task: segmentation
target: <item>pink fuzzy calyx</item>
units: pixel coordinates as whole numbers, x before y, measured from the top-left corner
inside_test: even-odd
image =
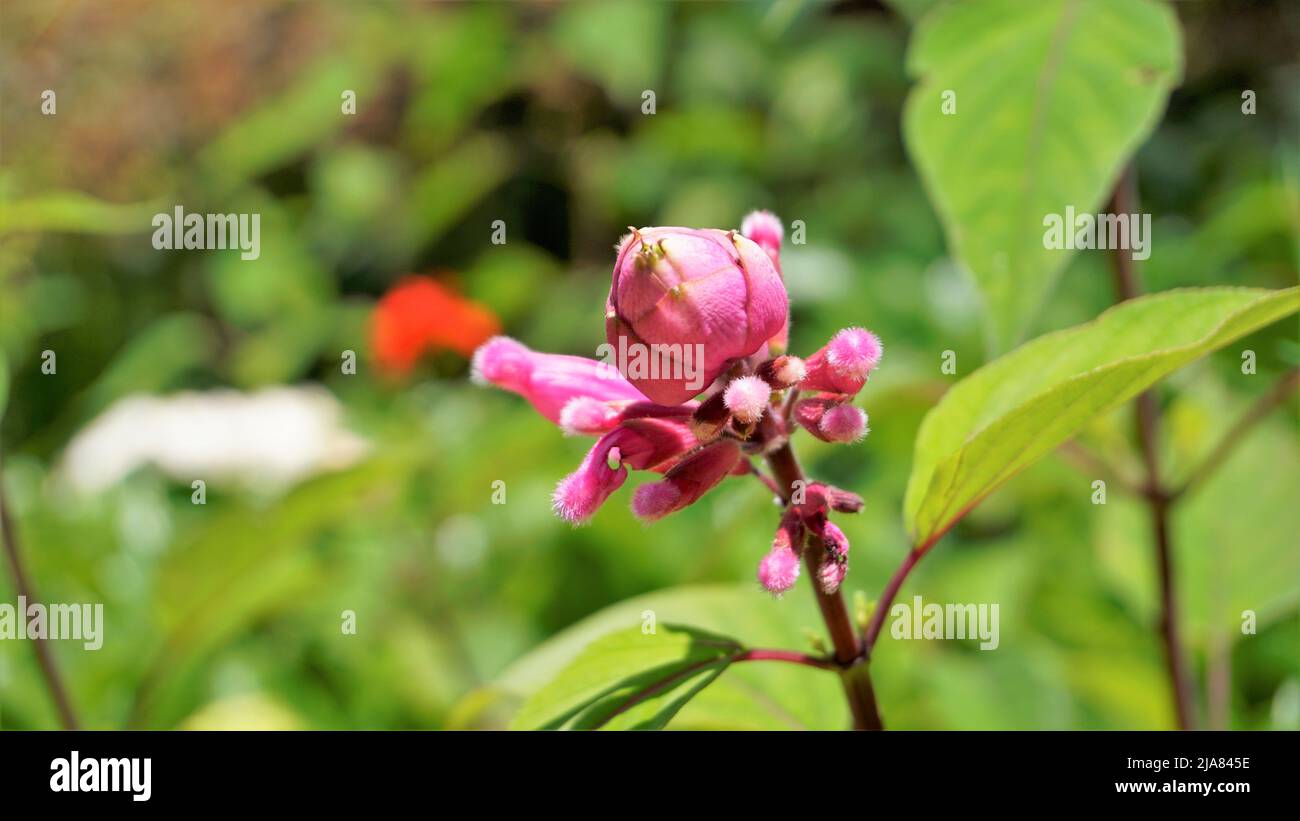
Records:
[[[860,409],[847,403],[851,397],[841,394],[820,393],[815,395],[798,399],[794,406],[794,419],[803,428],[820,440],[835,443],[852,443],[860,440],[869,432],[867,414]]]
[[[883,353],[883,348],[878,336],[862,328],[850,327],[837,332],[828,343],[806,360],[807,374],[801,385],[802,389],[854,395],[859,392],[871,373],[878,365]]]
[[[724,393],[724,404],[736,419],[743,424],[748,425],[756,423],[762,416],[768,406],[772,391],[771,386],[757,376],[744,376],[733,380],[727,386]]]

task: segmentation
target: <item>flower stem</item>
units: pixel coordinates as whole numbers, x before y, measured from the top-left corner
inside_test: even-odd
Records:
[[[3,488],[3,471],[0,467],[0,529],[17,593],[27,601],[36,602],[38,597],[26,571],[18,541],[17,528],[12,518]],[[79,729],[78,720],[46,639],[36,639],[31,642],[41,672],[59,715],[63,728],[69,730]],[[26,614],[19,614],[20,621]]]
[[[804,549],[804,559],[820,611],[832,641],[835,659],[841,671],[841,678],[853,718],[853,728],[860,730],[883,730],[864,647],[857,637],[841,592],[827,594],[816,585],[817,571],[821,561],[821,551]],[[807,482],[806,478],[789,444],[785,443],[766,456],[778,491],[784,501],[789,502],[797,482]]]
[[[1193,729],[1195,725],[1193,688],[1179,633],[1170,530],[1170,505],[1173,497],[1160,478],[1158,447],[1160,409],[1154,391],[1146,390],[1136,398],[1137,434],[1146,470],[1144,495],[1149,508],[1155,545],[1161,603],[1160,633],[1164,647],[1179,729]],[[1120,302],[1137,297],[1142,292],[1131,253],[1116,248],[1113,255],[1115,288]],[[1136,187],[1132,167],[1126,166],[1115,186],[1110,205],[1111,214],[1137,213]]]

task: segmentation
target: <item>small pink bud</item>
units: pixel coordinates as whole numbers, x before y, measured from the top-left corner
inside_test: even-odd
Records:
[[[824,521],[817,536],[824,546],[825,553],[818,571],[819,583],[824,593],[831,594],[838,590],[847,574],[848,566],[849,541],[841,529],[832,522]]]
[[[555,424],[562,424],[563,409],[576,397],[583,397],[601,402],[644,402],[643,395],[607,363],[575,356],[537,353],[509,337],[495,337],[478,348],[473,357],[471,376],[478,384],[491,384],[522,395],[544,416]],[[583,420],[591,421],[591,415],[585,415]]]
[[[817,438],[827,442],[847,443],[859,440],[868,433],[866,412],[848,404],[848,395],[820,393],[813,396],[801,398],[796,402],[794,409],[794,419],[802,427]]]
[[[806,376],[806,366],[804,361],[798,357],[787,355],[782,355],[764,362],[758,367],[757,374],[774,389],[781,390],[789,388],[799,384]]]
[[[781,248],[783,237],[783,227],[780,219],[770,212],[762,210],[749,213],[743,220],[741,226],[741,233],[761,247],[776,263]]]
[[[757,574],[760,584],[771,593],[779,596],[793,587],[797,580],[800,572],[800,558],[790,546],[774,545],[770,552],[759,562]]]
[[[812,390],[853,395],[859,392],[872,371],[878,364],[883,352],[881,343],[876,335],[862,328],[846,328],[836,333],[829,343],[807,359],[807,374],[801,386],[804,390]]]
[[[783,276],[781,268],[780,253],[783,237],[783,228],[779,218],[767,211],[754,211],[745,217],[741,226],[741,233],[761,247],[771,260],[779,275]],[[787,312],[781,327],[767,342],[773,353],[783,353],[788,346],[789,330],[789,316]]]
[[[820,587],[825,594],[830,595],[838,591],[846,576],[848,568],[847,564],[839,564],[831,562],[825,562],[819,569],[818,574]]]
[[[732,380],[728,385],[724,394],[724,404],[742,424],[753,424],[760,419],[767,408],[771,395],[771,387],[757,376],[745,376]]]
[[[832,509],[838,512],[849,513],[859,513],[865,506],[865,502],[861,496],[834,486],[828,486],[826,489]]]
[[[788,316],[788,300],[781,277],[768,255],[754,242],[738,234],[718,230],[663,227],[638,229],[620,247],[606,309],[606,337],[615,350],[630,350],[634,344],[643,355],[667,365],[648,375],[628,368],[632,383],[654,402],[672,405],[691,399],[735,362],[755,353],[782,328]]]
[[[638,488],[633,500],[633,512],[644,521],[653,521],[692,504],[720,482],[739,465],[742,455],[740,448],[734,441],[723,439],[706,446],[686,457],[669,469],[662,481]]]
[[[868,433],[866,413],[859,408],[846,404],[828,408],[819,420],[819,428],[829,442],[849,443],[861,440]]]

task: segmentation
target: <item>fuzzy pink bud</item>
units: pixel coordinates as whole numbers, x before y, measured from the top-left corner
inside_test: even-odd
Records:
[[[788,316],[788,300],[780,275],[768,255],[755,243],[737,233],[710,229],[642,228],[621,243],[606,308],[606,336],[611,347],[619,351],[633,351],[658,367],[638,370],[630,357],[626,369],[629,381],[654,402],[671,405],[691,399],[735,362],[755,353],[780,331]]]
[[[686,457],[669,469],[662,481],[639,487],[633,499],[632,508],[636,516],[648,523],[692,504],[717,484],[739,465],[742,454],[739,446],[732,440],[719,440]]]
[[[824,593],[832,594],[838,590],[847,574],[848,566],[849,541],[841,529],[830,521],[824,521],[817,535],[824,545],[825,554],[818,570],[818,581]]]
[[[800,515],[795,509],[789,508],[782,517],[774,537],[770,551],[760,562],[758,568],[758,580],[763,587],[773,594],[778,596],[793,587],[799,575],[800,569],[799,552],[802,546],[804,531],[804,526]]]
[[[800,571],[800,559],[794,550],[787,546],[773,546],[759,563],[757,573],[759,582],[766,590],[775,595],[780,595],[792,588],[797,581]]]
[[[826,442],[847,443],[858,441],[868,433],[866,412],[847,404],[847,395],[821,393],[810,397],[800,398],[794,406],[794,418],[797,423],[814,436]]]
[[[784,230],[780,219],[770,212],[760,210],[752,212],[745,217],[741,224],[741,233],[761,247],[773,260],[777,262],[782,243]]]
[[[867,422],[867,414],[859,408],[846,404],[828,408],[822,416],[818,424],[826,440],[833,442],[844,443],[856,442],[864,438],[868,431]]]
[[[522,395],[544,416],[555,424],[563,425],[564,409],[576,398],[581,397],[599,402],[645,402],[642,394],[610,365],[594,360],[574,356],[539,353],[508,337],[495,337],[479,347],[473,356],[471,374],[473,379],[480,384],[490,384]],[[591,423],[597,414],[589,403],[580,414],[582,423]],[[570,415],[576,422],[580,412],[574,409]]]
[[[801,385],[802,389],[853,395],[859,392],[871,373],[879,363],[883,350],[880,340],[876,335],[862,328],[846,328],[836,333],[830,342],[806,360],[807,374]]]
[[[741,233],[753,241],[767,253],[778,273],[783,278],[780,255],[784,231],[780,219],[768,211],[753,211],[742,220]],[[772,353],[783,353],[788,346],[789,330],[789,317],[788,312],[780,329],[767,341]]]
[[[724,393],[724,402],[735,418],[743,424],[753,424],[760,419],[767,408],[771,395],[771,387],[757,376],[746,376],[731,380]]]

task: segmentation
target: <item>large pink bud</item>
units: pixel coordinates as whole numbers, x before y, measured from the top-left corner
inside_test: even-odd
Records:
[[[782,331],[788,316],[788,298],[781,278],[767,252],[739,233],[712,229],[659,227],[636,230],[621,243],[607,303],[606,334],[624,376],[648,398],[663,405],[681,404],[699,393],[736,361],[752,355]]]

